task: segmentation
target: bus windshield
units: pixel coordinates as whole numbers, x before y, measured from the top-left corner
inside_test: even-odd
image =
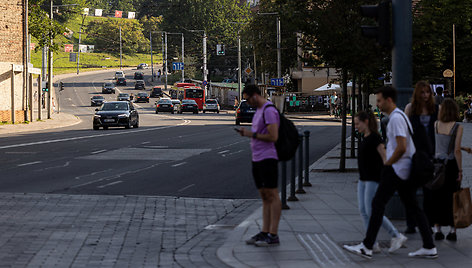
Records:
[[[203,89],[185,89],[186,93],[185,98],[203,98]]]

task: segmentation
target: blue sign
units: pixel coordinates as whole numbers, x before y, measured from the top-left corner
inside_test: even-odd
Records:
[[[282,78],[273,78],[270,80],[270,84],[273,86],[284,86],[284,79]]]
[[[184,70],[184,63],[180,62],[174,62],[172,66],[173,68],[173,70]]]
[[[208,82],[206,80],[202,82],[203,86],[207,86]]]

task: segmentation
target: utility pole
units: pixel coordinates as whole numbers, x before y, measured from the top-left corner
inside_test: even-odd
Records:
[[[52,51],[53,45],[52,32],[50,32],[50,45],[48,55],[49,55],[48,60],[48,69],[49,67],[48,76],[48,82],[47,103],[47,118],[50,119],[51,117],[51,93],[53,85],[52,80],[52,74],[53,70],[52,61]],[[52,29],[53,19],[53,0],[50,0],[50,25]]]
[[[455,100],[456,94],[456,41],[455,28],[455,24],[453,24],[453,96]]]
[[[257,81],[258,80],[257,75],[257,65],[256,56],[255,45],[253,45],[253,50],[254,66],[254,83],[257,85],[258,84]]]
[[[241,86],[242,81],[241,80],[242,76],[241,65],[241,41],[239,31],[238,32],[238,91],[239,97],[238,101],[241,101],[242,98],[241,93],[242,93]]]
[[[120,39],[120,71],[122,68],[122,30],[121,25],[119,29]]]
[[[83,14],[83,18],[81,26],[79,32],[78,48],[77,67],[77,76],[79,73],[80,56],[81,35],[83,26],[83,25],[87,15],[85,14]]]
[[[152,40],[152,34],[151,30],[149,34],[150,40],[150,44],[151,60],[151,70],[152,76],[151,81],[154,81],[154,76],[153,61],[153,55]]]
[[[206,31],[204,31],[203,38],[203,81],[207,81],[208,84],[207,76],[208,72],[207,71],[207,38]],[[208,96],[208,89],[207,91],[208,85],[204,86],[205,94],[205,96]]]
[[[412,86],[412,1],[396,0],[392,0],[393,22],[393,44],[394,44],[392,52],[392,70],[393,74],[392,81],[393,86],[397,89],[399,95],[397,105],[403,109],[409,101],[413,91]]]
[[[280,78],[282,77],[281,70],[281,31],[280,18],[278,15],[277,17],[276,23],[277,27],[277,75],[278,77],[276,78]]]
[[[46,81],[47,67],[48,62],[47,61],[47,56],[48,46],[45,45],[42,50],[42,66],[41,71],[42,71],[41,75],[42,79],[41,81]]]
[[[182,32],[182,61],[183,65],[182,74],[182,82],[184,82],[185,81],[184,76],[185,75],[184,72],[185,67],[184,60],[184,35]]]
[[[164,32],[165,38],[165,67],[162,69],[165,69],[165,88],[163,88],[167,91],[168,75],[167,64],[168,66],[167,61],[167,32]]]

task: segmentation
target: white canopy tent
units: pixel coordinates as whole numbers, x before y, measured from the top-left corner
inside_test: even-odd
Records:
[[[334,84],[326,84],[314,90],[313,91],[314,95],[329,95],[335,93],[333,92],[340,93],[341,93],[342,89],[340,85]]]

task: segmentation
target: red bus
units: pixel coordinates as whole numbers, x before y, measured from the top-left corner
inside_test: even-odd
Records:
[[[200,87],[196,86],[192,86],[190,87],[184,87],[184,99],[188,99],[195,100],[198,105],[199,110],[202,110],[205,100],[205,94],[204,90]]]

